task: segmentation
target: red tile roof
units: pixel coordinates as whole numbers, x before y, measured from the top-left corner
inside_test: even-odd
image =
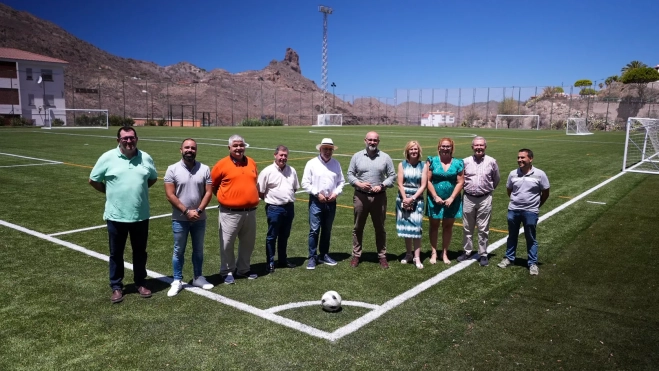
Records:
[[[0,47],[0,59],[8,59],[19,60],[32,61],[54,63],[65,64],[69,64],[66,61],[42,55],[21,50],[17,49],[9,48],[4,48]]]

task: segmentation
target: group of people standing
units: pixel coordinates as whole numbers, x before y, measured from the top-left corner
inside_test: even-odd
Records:
[[[288,260],[287,247],[295,214],[295,195],[299,188],[308,193],[309,228],[307,269],[312,270],[319,264],[334,266],[338,264],[330,255],[330,239],[337,206],[336,199],[343,191],[346,182],[354,188],[353,200],[354,218],[351,267],[358,268],[362,255],[363,232],[369,215],[373,224],[379,265],[388,269],[385,222],[387,207],[387,189],[397,184],[399,192],[396,202],[397,234],[405,239],[406,254],[401,263],[414,263],[418,269],[423,268],[421,253],[422,222],[424,213],[430,220],[431,265],[437,262],[438,227],[442,226],[442,261],[451,264],[447,254],[455,218],[464,218],[463,254],[456,260],[461,261],[471,258],[473,232],[477,225],[479,230],[479,259],[482,266],[488,265],[487,244],[493,192],[499,182],[499,171],[495,159],[485,155],[485,138],[477,137],[471,142],[474,155],[462,160],[453,157],[455,143],[449,137],[439,140],[438,154],[423,161],[421,145],[411,140],[404,149],[405,160],[400,163],[396,173],[391,157],[379,149],[380,136],[372,130],[364,139],[365,149],[352,155],[345,179],[340,164],[332,155],[338,148],[330,138],[325,138],[316,147],[320,154],[307,162],[300,183],[296,170],[287,164],[289,149],[281,144],[275,150],[273,163],[259,172],[254,160],[244,155],[247,145],[243,137],[235,134],[228,139],[229,155],[219,160],[212,169],[196,160],[197,144],[193,138],[184,139],[180,146],[181,160],[169,166],[164,179],[166,196],[172,207],[173,254],[172,258],[173,280],[167,296],[174,296],[184,288],[182,272],[187,241],[191,236],[193,273],[192,286],[208,289],[215,287],[202,275],[203,251],[207,215],[206,210],[214,194],[219,203],[220,276],[223,284],[234,284],[236,278],[256,279],[258,275],[252,271],[250,262],[256,241],[257,205],[264,199],[268,227],[265,243],[266,269],[271,275],[278,268],[294,268],[295,264]],[[138,137],[134,127],[121,127],[117,133],[118,147],[103,154],[92,169],[89,182],[92,187],[106,195],[104,218],[107,224],[109,241],[109,271],[112,303],[123,301],[124,254],[127,238],[131,240],[135,286],[139,295],[146,298],[153,294],[145,285],[149,218],[149,188],[158,180],[155,165],[151,156],[137,148]],[[544,172],[532,166],[533,152],[523,148],[518,155],[519,168],[509,175],[507,185],[510,202],[508,214],[509,235],[506,256],[498,266],[504,268],[514,262],[520,222],[524,224],[531,274],[538,274],[535,225],[538,219],[538,209],[549,197],[549,183]],[[238,243],[236,258],[234,246]]]

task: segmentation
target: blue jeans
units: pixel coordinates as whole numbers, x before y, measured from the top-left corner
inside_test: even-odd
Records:
[[[203,255],[206,220],[199,220],[195,222],[172,220],[172,227],[174,239],[174,248],[172,260],[173,270],[173,278],[176,280],[183,280],[183,275],[182,271],[184,263],[184,257],[189,233],[192,239],[192,261],[194,278],[202,276]]]
[[[266,261],[270,264],[274,264],[275,245],[277,244],[278,259],[281,265],[287,261],[287,245],[290,234],[292,224],[294,217],[294,202],[283,205],[278,205],[266,204],[266,210],[268,229],[266,239]]]
[[[528,266],[537,264],[538,244],[536,238],[536,228],[538,220],[538,213],[521,210],[508,210],[507,218],[509,235],[508,236],[507,243],[506,258],[512,262],[514,262],[518,241],[519,230],[522,223],[524,224],[524,233],[526,240],[528,256]]]
[[[310,229],[308,246],[309,244],[309,258],[314,257],[315,259],[317,252],[317,248],[319,248],[321,257],[329,252],[329,247],[332,227],[336,211],[336,202],[325,203],[321,203],[316,196],[310,195],[309,200],[309,221]]]
[[[112,290],[123,289],[124,267],[124,252],[128,236],[130,235],[132,250],[134,278],[134,282],[136,286],[143,286],[147,275],[146,270],[147,254],[146,250],[148,237],[149,219],[141,221],[129,223],[106,220],[108,233],[110,254],[109,259],[109,272],[110,286]]]

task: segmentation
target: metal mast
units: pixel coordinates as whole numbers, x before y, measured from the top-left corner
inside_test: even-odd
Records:
[[[333,9],[327,6],[319,5],[318,9],[323,15],[323,40],[322,55],[321,88],[323,92],[323,113],[326,113],[327,79],[328,72],[327,61],[327,48],[328,40],[327,42],[328,15],[333,13]]]

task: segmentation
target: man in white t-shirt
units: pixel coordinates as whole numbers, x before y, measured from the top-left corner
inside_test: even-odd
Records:
[[[331,138],[325,138],[316,147],[320,155],[308,161],[305,167],[301,184],[304,189],[309,193],[309,220],[310,228],[308,244],[309,248],[309,259],[307,265],[307,269],[311,270],[315,269],[317,264],[321,263],[331,266],[338,265],[336,261],[329,256],[329,248],[332,226],[336,211],[336,199],[343,189],[345,182],[341,167],[338,161],[332,158],[333,153],[338,147],[334,145]],[[321,255],[316,255],[319,249]]]
[[[266,239],[266,260],[268,273],[275,273],[275,267],[274,256],[276,247],[278,258],[278,264],[280,268],[295,268],[294,264],[287,260],[287,245],[294,217],[294,209],[295,193],[300,186],[295,169],[287,164],[289,149],[285,146],[279,144],[274,153],[274,163],[265,168],[258,176],[257,185],[259,197],[265,201],[268,227]]]
[[[183,288],[183,276],[182,272],[188,235],[192,237],[192,259],[194,278],[191,285],[205,289],[212,289],[213,285],[208,282],[202,274],[204,240],[207,214],[205,210],[212,197],[212,183],[208,166],[196,161],[197,144],[194,139],[188,138],[182,142],[180,150],[182,157],[181,161],[171,165],[167,169],[164,179],[166,196],[172,207],[172,227],[174,238],[174,249],[172,261],[174,278],[167,296],[176,296]]]

